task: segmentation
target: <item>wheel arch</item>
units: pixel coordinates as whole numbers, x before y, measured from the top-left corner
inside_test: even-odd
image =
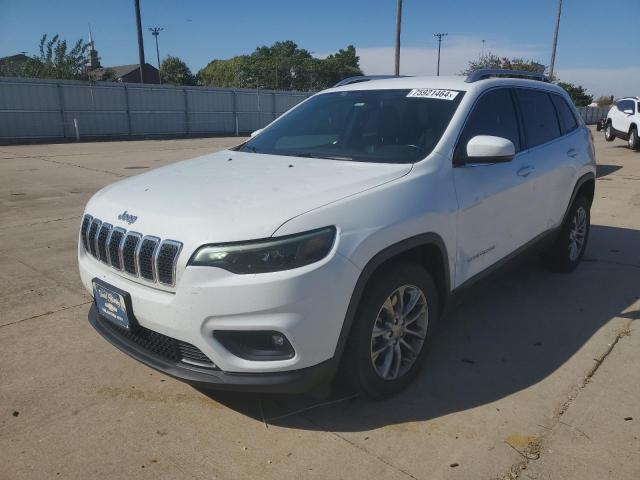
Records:
[[[449,261],[446,246],[441,236],[436,233],[431,232],[409,238],[387,247],[372,257],[362,270],[352,294],[336,347],[334,359],[339,360],[342,356],[345,347],[363,295],[366,287],[376,276],[400,261],[411,260],[423,265],[432,276],[438,291],[439,315],[443,312],[451,292]]]
[[[585,174],[579,178],[575,185],[569,202],[565,211],[562,224],[564,224],[565,221],[573,203],[578,195],[585,195],[589,202],[590,207],[593,203],[595,192],[595,173],[590,172]]]

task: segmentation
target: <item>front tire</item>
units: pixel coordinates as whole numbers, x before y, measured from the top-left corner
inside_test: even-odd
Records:
[[[616,137],[614,132],[613,129],[611,122],[608,122],[605,127],[605,140],[609,142],[610,142],[614,141]]]
[[[352,387],[370,397],[381,397],[394,394],[405,388],[415,377],[424,361],[438,314],[438,293],[432,278],[426,270],[417,264],[403,262],[380,273],[371,281],[361,302],[350,336],[343,368]]]
[[[629,132],[628,144],[630,149],[635,150],[640,150],[640,140],[638,134],[637,128],[636,127],[632,127]]]
[[[590,227],[590,204],[587,198],[583,195],[576,198],[570,209],[565,222],[562,227],[557,239],[548,251],[544,253],[543,258],[545,264],[551,271],[560,272],[571,272],[576,268],[582,259],[586,249]]]

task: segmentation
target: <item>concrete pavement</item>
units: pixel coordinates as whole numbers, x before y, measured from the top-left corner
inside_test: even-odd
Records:
[[[22,479],[47,478],[266,478],[339,478],[490,479],[501,478],[562,479],[640,479],[640,328],[640,153],[628,150],[622,141],[607,143],[596,133],[599,168],[591,236],[584,263],[572,275],[550,274],[539,266],[535,258],[527,258],[474,288],[445,320],[447,324],[416,383],[401,395],[382,401],[368,401],[337,390],[327,400],[306,396],[293,397],[203,393],[155,372],[113,349],[85,321],[90,298],[79,283],[75,258],[78,227],[84,204],[97,189],[122,177],[236,144],[238,139],[214,139],[114,142],[0,147],[0,466],[0,478]]]

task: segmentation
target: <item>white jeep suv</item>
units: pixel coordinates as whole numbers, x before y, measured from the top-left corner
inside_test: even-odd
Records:
[[[364,81],[325,90],[305,100],[238,147],[166,166],[113,184],[96,193],[87,205],[80,229],[78,254],[81,279],[95,299],[88,316],[93,327],[117,348],[153,368],[197,386],[252,391],[300,392],[343,372],[358,390],[372,396],[394,393],[408,384],[418,371],[433,337],[435,325],[451,296],[528,247],[543,245],[545,263],[555,271],[571,271],[580,261],[586,248],[595,183],[595,161],[592,138],[563,89],[543,81],[509,78],[506,71],[479,71],[469,77],[398,78]]]
[[[622,139],[627,141],[629,146],[632,150],[640,150],[640,139],[639,135],[640,121],[640,97],[628,97],[618,100],[609,110],[605,124],[605,139],[610,142],[618,138]]]

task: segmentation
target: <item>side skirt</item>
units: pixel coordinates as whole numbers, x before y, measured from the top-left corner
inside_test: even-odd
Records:
[[[454,289],[451,293],[450,300],[447,304],[448,307],[455,305],[469,290],[473,286],[479,282],[483,281],[496,274],[502,271],[524,257],[530,255],[544,251],[554,243],[561,230],[561,226],[545,231],[486,269],[476,274]]]

